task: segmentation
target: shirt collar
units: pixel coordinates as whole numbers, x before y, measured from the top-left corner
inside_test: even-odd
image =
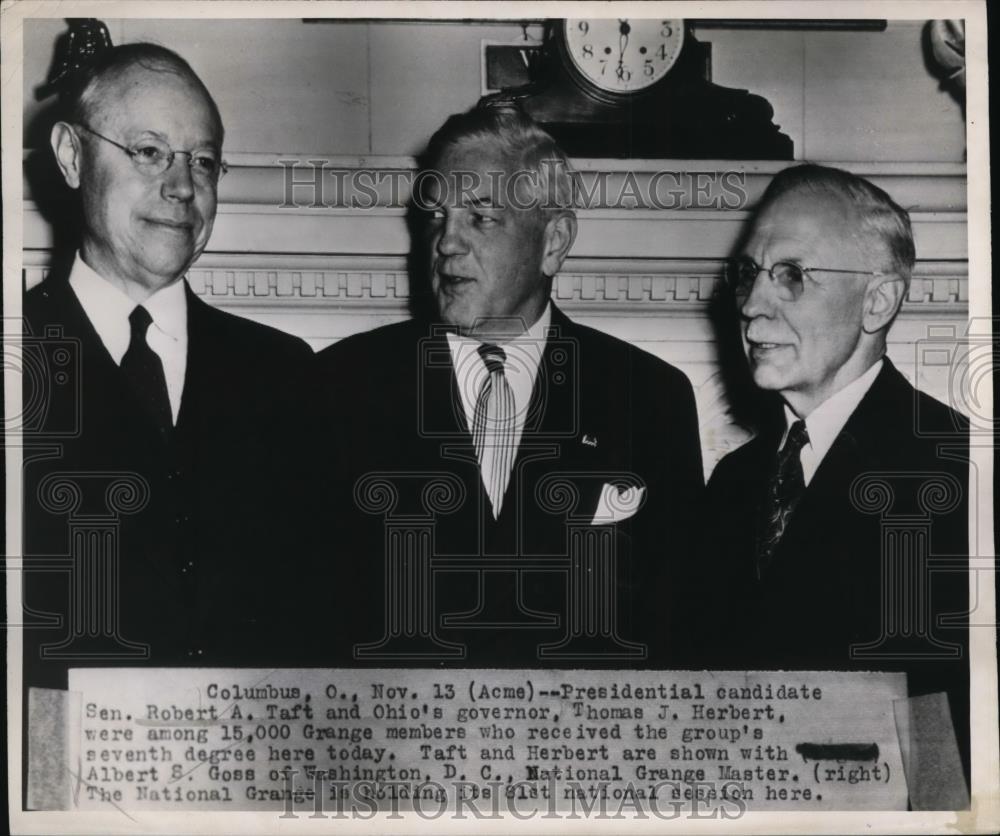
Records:
[[[143,303],[153,320],[154,325],[167,336],[176,341],[185,338],[187,334],[187,317],[185,284],[183,280],[177,280],[153,294]]]
[[[523,333],[500,346],[505,352],[504,372],[515,398],[518,416],[525,415],[545,348],[552,317],[552,305],[549,301],[538,320]],[[478,350],[483,343],[449,330],[447,336],[460,394],[465,412],[471,426],[477,395],[488,372]]]
[[[509,367],[509,358],[512,351],[516,354],[522,353],[531,358],[532,379],[537,371],[545,346],[549,328],[551,323],[551,304],[549,301],[538,320],[524,332],[502,346],[508,355],[508,361],[505,367]]]
[[[508,359],[505,363],[505,370],[510,368],[510,355],[512,351],[516,354],[520,352],[534,358],[533,365],[536,371],[544,351],[552,316],[552,306],[550,301],[536,322],[521,334],[506,342],[501,345]],[[453,355],[458,349],[467,350],[476,350],[484,343],[450,330],[446,334]]]
[[[102,342],[116,363],[120,363],[130,343],[130,328],[128,317],[136,304],[119,288],[105,280],[84,262],[81,256],[77,254],[69,278],[69,284]]]
[[[78,252],[70,273],[69,284],[105,347],[116,363],[120,363],[129,345],[131,334],[128,318],[137,304],[118,287],[101,276],[88,265]],[[143,304],[153,319],[153,326],[175,341],[186,338],[187,329],[186,308],[186,294],[183,280],[177,280],[153,294]]]
[[[817,462],[821,460],[833,444],[850,417],[873,384],[885,362],[881,358],[866,371],[866,372],[826,400],[810,413],[805,420],[810,446]],[[792,425],[799,420],[786,403],[784,407],[786,426],[785,432],[779,449],[783,446]]]

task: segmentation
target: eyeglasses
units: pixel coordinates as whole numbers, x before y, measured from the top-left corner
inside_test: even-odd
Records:
[[[760,267],[750,258],[737,258],[726,261],[725,278],[728,287],[740,302],[749,296],[760,272],[768,273],[780,299],[787,301],[796,301],[804,292],[804,276],[814,272],[877,276],[885,276],[883,272],[814,267],[803,267],[791,262],[777,261],[769,268]]]
[[[123,145],[105,136],[82,124],[76,126],[125,152],[131,159],[136,169],[146,176],[155,177],[165,173],[171,166],[176,155],[183,154],[188,156],[188,162],[193,178],[206,184],[215,184],[228,170],[226,163],[218,158],[210,151],[201,151],[197,152],[174,150],[164,143],[154,139],[148,139],[133,147]]]

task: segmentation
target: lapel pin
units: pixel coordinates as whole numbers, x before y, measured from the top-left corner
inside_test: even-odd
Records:
[[[584,434],[582,441],[583,444],[591,447],[596,448],[598,445],[596,437]]]

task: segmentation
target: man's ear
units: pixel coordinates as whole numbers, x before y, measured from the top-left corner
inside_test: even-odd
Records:
[[[867,290],[864,305],[863,328],[866,333],[876,333],[888,327],[896,315],[902,303],[906,290],[906,284],[902,278],[884,278]]]
[[[559,271],[575,240],[577,229],[577,221],[574,213],[570,210],[561,210],[548,220],[546,225],[542,269],[542,273],[549,278],[554,277]]]
[[[60,121],[53,126],[50,136],[50,143],[57,163],[67,184],[72,188],[79,188],[82,159],[82,147],[78,136],[72,127],[65,122]]]

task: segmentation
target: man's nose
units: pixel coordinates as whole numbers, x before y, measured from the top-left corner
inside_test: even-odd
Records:
[[[768,271],[761,268],[750,288],[749,293],[741,297],[742,301],[738,301],[739,312],[742,317],[748,319],[763,315],[767,315],[773,310],[775,287]]]
[[[441,223],[436,248],[439,254],[443,256],[448,256],[462,254],[466,249],[459,218],[454,215],[445,217]]]
[[[163,176],[162,194],[166,199],[180,201],[189,201],[194,197],[195,187],[191,166],[191,158],[180,152],[175,152],[174,157]]]

